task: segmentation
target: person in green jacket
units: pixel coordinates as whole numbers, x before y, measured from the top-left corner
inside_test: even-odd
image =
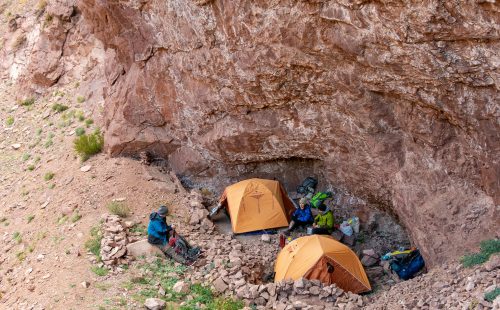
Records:
[[[323,204],[318,207],[320,213],[315,217],[312,232],[312,234],[318,234],[329,235],[333,232],[334,220],[333,213]]]

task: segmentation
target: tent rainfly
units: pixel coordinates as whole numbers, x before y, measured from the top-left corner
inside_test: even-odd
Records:
[[[261,230],[288,226],[292,214],[295,209],[284,190],[278,181],[254,178],[239,182],[227,187],[221,197],[220,202],[225,205],[229,213],[231,219],[232,229],[234,233],[242,233]]]
[[[334,283],[343,290],[358,293],[366,292],[371,290],[370,284],[363,267],[355,253],[350,248],[335,240],[331,236],[317,235],[306,236],[296,239],[284,247],[278,255],[275,265],[275,282],[279,282],[283,280],[290,279],[296,280],[300,278],[310,279],[308,280],[316,279],[328,285]]]

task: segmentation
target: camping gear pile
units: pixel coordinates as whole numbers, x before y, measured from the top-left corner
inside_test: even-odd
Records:
[[[411,279],[423,269],[425,265],[425,263],[418,249],[412,248],[407,250],[403,249],[385,254],[381,259],[389,261],[390,269],[398,275],[400,279],[405,280]]]
[[[189,244],[185,238],[178,234],[175,230],[171,230],[169,239],[168,243],[173,249],[176,254],[182,256],[186,261],[188,265],[194,263],[201,253],[200,247],[194,247]]]

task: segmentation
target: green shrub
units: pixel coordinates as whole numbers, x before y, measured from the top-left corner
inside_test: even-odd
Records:
[[[84,133],[85,135],[85,129],[81,127],[79,127],[75,129],[75,135],[78,137],[83,135]]]
[[[44,176],[44,180],[47,181],[52,180],[55,175],[53,172],[47,172]]]
[[[82,161],[87,160],[91,156],[100,152],[101,152],[104,142],[104,138],[98,129],[94,133],[90,134],[84,134],[74,139],[74,148],[77,154],[81,157]]]
[[[493,302],[500,294],[500,287],[496,287],[493,291],[489,292],[484,295],[484,299],[488,301],[489,302]]]
[[[36,217],[33,215],[29,215],[27,218],[27,222],[28,224]]]
[[[482,264],[489,260],[490,256],[495,253],[500,253],[500,239],[492,239],[488,240],[485,240],[480,243],[480,253],[474,253],[461,257],[460,261],[464,267],[469,267]]]
[[[85,97],[81,96],[77,96],[76,101],[79,103],[83,103],[85,101]]]
[[[94,266],[90,268],[96,275],[101,276],[106,276],[108,274],[109,270],[107,268]]]
[[[72,216],[71,221],[73,223],[74,223],[80,220],[83,217],[77,212]]]
[[[94,122],[92,119],[86,119],[85,122],[87,128],[91,126]]]
[[[20,105],[25,106],[30,106],[34,104],[35,103],[35,99],[33,98],[28,98],[26,99],[25,99],[21,101],[20,100]]]
[[[14,117],[10,116],[8,116],[6,120],[6,125],[8,126],[12,126],[14,123]]]
[[[53,110],[59,113],[60,113],[68,109],[69,107],[65,105],[59,103],[55,103],[52,107]]]
[[[33,165],[28,165],[27,169],[30,171],[33,171],[35,168],[35,166]]]
[[[13,235],[13,240],[17,242],[18,244],[22,242],[22,237],[20,233],[18,232],[14,232]]]
[[[17,256],[18,260],[22,262],[23,261],[26,259],[26,253],[23,251],[18,252],[16,254],[16,258]]]
[[[23,161],[27,161],[31,156],[30,154],[26,153],[24,155],[23,153],[22,159]]]
[[[102,232],[98,226],[93,226],[90,232],[90,238],[85,242],[85,246],[87,250],[95,255],[98,259],[98,261],[101,261],[100,253],[101,245],[101,241],[103,237],[103,236]]]
[[[112,201],[107,207],[109,211],[113,214],[117,215],[123,218],[128,217],[130,213],[130,209],[122,202]]]

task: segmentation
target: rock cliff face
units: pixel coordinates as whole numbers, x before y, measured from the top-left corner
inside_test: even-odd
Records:
[[[209,1],[171,0],[112,1],[79,0],[83,23],[105,46],[105,125],[107,149],[113,155],[130,155],[146,150],[166,158],[177,173],[195,180],[227,180],[244,175],[274,176],[291,184],[312,171],[334,186],[390,211],[398,217],[431,265],[453,258],[478,245],[480,240],[495,236],[500,229],[500,185],[499,66],[500,6],[492,1],[320,1],[273,1],[225,0]]]

